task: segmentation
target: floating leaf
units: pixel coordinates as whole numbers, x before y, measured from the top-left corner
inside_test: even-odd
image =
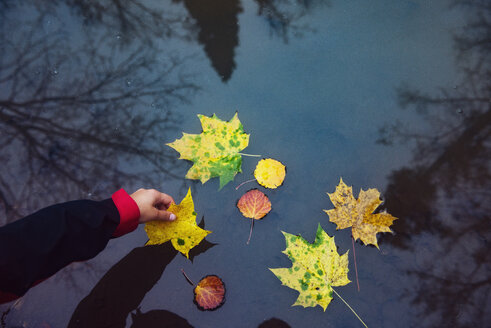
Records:
[[[200,134],[191,134],[183,133],[183,137],[167,144],[180,153],[180,159],[186,159],[195,163],[186,174],[186,178],[191,179],[198,179],[203,183],[214,177],[220,177],[220,189],[235,178],[236,173],[241,172],[242,157],[239,152],[248,146],[249,139],[249,135],[245,133],[236,113],[229,123],[221,120],[214,114],[211,118],[200,114],[198,116],[201,122],[203,132]]]
[[[194,204],[191,193],[191,189],[188,189],[187,195],[185,197],[179,205],[171,204],[167,211],[175,214],[177,218],[175,221],[150,221],[145,224],[145,230],[149,238],[149,240],[146,245],[150,245],[161,244],[170,240],[174,248],[189,258],[189,250],[199,244],[211,231],[208,231],[201,228],[196,224],[196,213],[194,209]]]
[[[203,278],[196,286],[194,290],[195,297],[195,301],[202,310],[214,310],[224,304],[225,298],[225,287],[223,282],[218,276],[214,275],[210,275]]]
[[[347,275],[348,271],[348,250],[344,255],[339,255],[334,241],[334,237],[329,237],[319,224],[314,243],[310,244],[303,237],[283,232],[286,242],[286,249],[282,252],[287,255],[292,262],[292,268],[284,268],[270,269],[285,286],[296,290],[300,293],[296,301],[292,306],[299,305],[306,307],[315,307],[317,304],[325,310],[332,299],[333,290],[331,286],[344,286],[350,282]]]
[[[284,165],[280,162],[276,160],[268,158],[269,159],[263,159],[259,161],[254,172],[254,175],[260,185],[265,186],[263,187],[274,189],[280,186],[283,182],[286,174],[286,170]]]
[[[373,213],[382,202],[380,199],[380,194],[378,190],[373,188],[365,191],[362,188],[357,201],[353,196],[352,187],[348,187],[341,178],[339,183],[334,193],[328,194],[335,208],[330,210],[323,210],[329,215],[330,221],[336,224],[338,229],[344,229],[352,226],[352,235],[354,240],[360,239],[366,245],[370,244],[375,245],[378,249],[376,234],[379,232],[392,232],[389,227],[397,218],[389,214],[384,210],[383,212],[374,214]]]
[[[256,189],[252,189],[243,195],[239,200],[237,204],[238,208],[244,216],[251,219],[251,225],[249,237],[246,244],[249,244],[252,234],[254,224],[254,220],[258,220],[262,218],[271,211],[271,203],[266,195],[260,191]]]
[[[252,189],[244,194],[238,201],[237,206],[241,212],[245,217],[255,219],[257,220],[262,218],[271,211],[271,203],[266,195],[260,191],[256,189]]]

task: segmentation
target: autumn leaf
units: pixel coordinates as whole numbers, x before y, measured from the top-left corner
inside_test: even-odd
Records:
[[[194,299],[199,308],[203,310],[214,310],[224,304],[225,298],[225,287],[223,282],[218,276],[214,275],[210,275],[203,278],[195,287],[194,292],[195,297]]]
[[[286,242],[286,249],[282,252],[287,255],[292,262],[292,267],[288,268],[284,268],[270,269],[282,283],[283,285],[296,290],[300,293],[296,301],[292,306],[299,305],[305,307],[314,307],[318,305],[325,311],[332,299],[333,290],[332,286],[343,286],[349,283],[348,274],[348,250],[344,255],[339,255],[334,241],[334,237],[330,237],[319,225],[316,234],[315,242],[311,244],[302,237],[283,232]]]
[[[208,231],[201,228],[196,224],[196,213],[194,209],[194,204],[191,193],[191,189],[189,187],[187,194],[179,205],[171,204],[167,211],[175,214],[177,218],[175,221],[150,221],[145,224],[145,230],[148,236],[149,240],[145,245],[150,245],[161,244],[170,240],[175,249],[189,258],[189,250],[199,244],[211,231]]]
[[[379,232],[392,232],[389,227],[396,218],[384,211],[380,213],[373,213],[382,202],[380,199],[380,192],[376,189],[372,188],[365,191],[361,189],[359,196],[357,200],[353,197],[352,186],[348,187],[341,178],[339,183],[334,193],[328,194],[335,208],[330,210],[323,210],[329,215],[330,221],[336,224],[338,229],[344,229],[352,226],[352,235],[354,240],[360,239],[366,245],[370,244],[375,245],[378,249],[376,234]]]
[[[251,219],[251,225],[250,232],[247,244],[249,244],[252,233],[254,222],[254,220],[258,220],[262,218],[271,211],[271,203],[266,195],[260,191],[256,189],[252,189],[244,194],[237,203],[237,207],[244,216]]]
[[[259,184],[267,188],[274,189],[278,187],[283,183],[286,173],[286,169],[284,165],[280,162],[273,159],[269,158],[267,159],[263,159],[259,161],[254,172],[254,175]]]
[[[240,211],[245,217],[254,219],[258,220],[262,218],[271,211],[271,203],[266,195],[260,191],[256,189],[252,189],[245,193],[238,201],[237,206]]]
[[[201,122],[203,132],[200,134],[191,134],[183,133],[183,137],[167,144],[180,153],[180,159],[185,159],[194,162],[194,165],[187,171],[186,178],[200,180],[203,184],[213,177],[220,177],[220,189],[224,187],[228,182],[232,181],[237,173],[241,171],[242,158],[239,152],[248,146],[249,139],[249,135],[245,133],[236,113],[229,123],[221,120],[214,114],[211,118],[200,114],[198,116]]]

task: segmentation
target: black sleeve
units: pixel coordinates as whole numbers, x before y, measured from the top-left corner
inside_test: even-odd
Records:
[[[83,261],[94,257],[104,249],[119,223],[119,212],[111,199],[101,201],[79,200],[50,206],[19,220],[6,225],[0,228],[0,291],[12,293],[21,296],[37,282],[49,277],[73,261]]]

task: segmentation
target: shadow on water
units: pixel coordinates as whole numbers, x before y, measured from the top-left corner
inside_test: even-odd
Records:
[[[259,328],[290,328],[290,325],[289,325],[285,322],[284,321],[277,318],[271,318],[261,323],[258,327]]]
[[[192,263],[194,259],[194,258],[199,255],[205,252],[211,248],[219,244],[213,243],[212,243],[206,240],[206,238],[205,238],[196,246],[192,249],[190,250],[189,255],[189,259]],[[199,224],[198,225],[200,228],[205,229],[205,221],[203,216]]]
[[[154,310],[144,313],[140,311],[139,306],[147,292],[151,290],[159,280],[168,265],[178,253],[173,247],[171,242],[162,244],[135,248],[108,271],[85,298],[80,302],[73,314],[68,327],[126,327],[126,317],[131,313],[133,323],[131,327],[191,327],[185,319],[171,312],[164,310]],[[197,256],[205,252],[217,244],[204,240],[190,251],[189,256],[191,262]],[[205,222],[204,217],[198,225],[204,229]]]
[[[138,307],[147,292],[151,290],[160,278],[168,264],[173,260],[178,253],[169,242],[161,245],[141,247],[133,250],[110,269],[96,285],[87,297],[82,300],[75,310],[69,323],[68,327],[125,327],[127,315]]]
[[[56,10],[49,10],[53,4],[30,10],[24,22],[16,22],[23,27],[13,30],[1,29],[2,56],[0,60],[0,144],[2,165],[5,169],[0,172],[0,209],[6,214],[7,223],[44,205],[62,200],[85,197],[107,197],[108,192],[125,184],[154,185],[155,176],[169,179],[178,177],[180,165],[174,155],[162,150],[162,140],[170,139],[165,135],[177,129],[180,118],[170,110],[180,103],[187,102],[199,88],[184,71],[186,60],[174,54],[170,55],[156,47],[136,42],[124,52],[117,49],[113,36],[88,30],[77,35],[67,35],[65,23],[57,27],[54,22],[58,21]],[[16,15],[7,16],[2,26],[12,25]]]
[[[491,286],[491,280],[489,276],[491,257],[489,251],[491,235],[490,216],[491,178],[490,174],[491,96],[490,74],[491,70],[491,7],[486,3],[479,1],[456,1],[454,5],[469,12],[472,17],[462,33],[455,37],[455,47],[464,78],[451,90],[443,89],[439,95],[430,96],[405,86],[397,90],[402,107],[414,108],[427,120],[429,127],[428,132],[405,126],[401,122],[381,128],[380,142],[387,145],[396,142],[414,142],[415,146],[413,164],[393,172],[390,177],[386,193],[386,205],[389,212],[400,218],[394,225],[395,236],[382,237],[394,246],[414,258],[406,271],[414,280],[414,289],[406,294],[418,311],[425,326],[456,327],[484,327],[491,319],[489,311]]]
[[[132,323],[131,328],[163,328],[167,327],[178,328],[184,328],[193,327],[183,318],[171,312],[164,310],[154,310],[144,313],[137,309],[136,313],[131,315],[132,319]],[[270,319],[265,321],[258,326],[258,328],[289,328],[292,327],[285,322],[279,319],[275,318]]]
[[[163,310],[153,310],[143,313],[137,308],[136,313],[131,313],[132,323],[130,328],[167,328],[192,328],[193,326],[189,324],[187,320],[169,311]]]

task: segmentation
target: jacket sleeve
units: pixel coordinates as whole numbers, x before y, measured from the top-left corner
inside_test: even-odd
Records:
[[[75,261],[83,261],[93,258],[106,247],[109,239],[123,235],[136,229],[140,213],[137,205],[127,193],[121,189],[112,195],[112,198],[101,201],[79,200],[50,206],[21,219],[6,225],[0,228],[0,303],[9,301],[25,294],[30,287],[54,274],[67,265]]]

